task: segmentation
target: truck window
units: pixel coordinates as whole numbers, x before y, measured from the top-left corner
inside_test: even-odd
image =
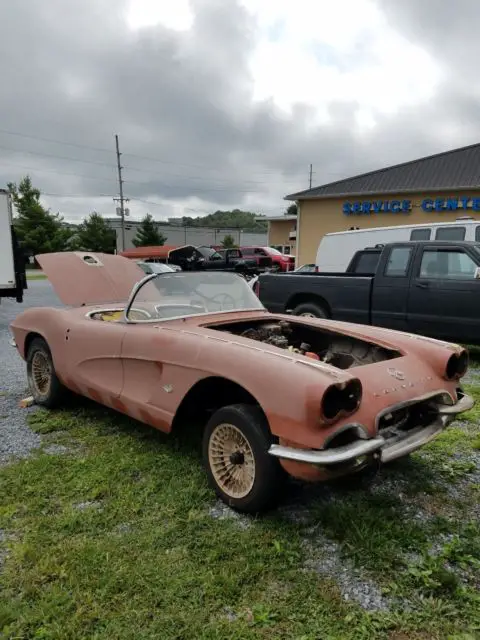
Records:
[[[374,274],[377,268],[381,253],[382,252],[362,252],[357,258],[353,267],[353,272],[357,273]]]
[[[424,228],[420,229],[416,229],[412,230],[410,236],[410,240],[415,241],[413,240],[422,241],[426,241],[430,240],[431,230],[430,228]]]
[[[426,249],[423,254],[420,269],[420,278],[427,278],[454,279],[473,279],[478,265],[463,251],[457,250],[452,250],[444,251],[432,249]]]
[[[391,252],[385,269],[385,276],[394,277],[403,277],[407,275],[410,259],[413,251],[413,247],[394,247]]]
[[[466,228],[463,226],[452,226],[450,227],[441,227],[437,228],[435,239],[438,240],[445,240],[464,241],[466,233]]]

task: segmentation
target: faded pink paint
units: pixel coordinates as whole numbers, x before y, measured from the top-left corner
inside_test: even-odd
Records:
[[[222,377],[238,384],[254,397],[266,415],[272,434],[295,447],[321,449],[326,439],[352,420],[351,414],[330,425],[320,418],[320,402],[325,389],[333,383],[359,379],[363,387],[363,401],[354,416],[354,421],[363,424],[371,437],[377,435],[375,420],[380,411],[398,403],[432,392],[445,391],[455,401],[458,382],[444,379],[446,363],[453,352],[463,352],[461,347],[379,328],[325,320],[271,314],[263,310],[231,312],[160,321],[156,323],[125,324],[121,322],[104,322],[87,318],[87,312],[97,308],[76,307],[71,309],[31,308],[18,315],[11,325],[20,355],[25,358],[25,340],[30,333],[40,334],[48,343],[58,375],[70,389],[166,432],[170,431],[176,413],[184,397],[197,382],[210,377]],[[276,347],[236,335],[216,332],[214,328],[237,321],[256,320],[278,321],[283,319],[293,324],[310,326],[369,341],[400,352],[401,358],[346,370],[323,366],[302,355],[286,352]],[[92,255],[102,260],[104,267],[94,267],[84,264],[79,254],[40,255],[40,263],[63,300],[76,300],[77,305],[86,300],[99,302],[102,297],[109,303],[121,293],[126,300],[131,287],[138,279],[136,270],[123,268],[134,263],[119,256]],[[284,462],[285,468],[293,475],[307,479],[321,479],[310,465]],[[387,373],[392,364],[404,373],[406,384],[399,383]],[[75,280],[86,278],[78,295],[71,292]]]
[[[134,284],[146,275],[136,262],[120,256],[100,253],[84,252],[61,252],[57,253],[41,254],[35,257],[53,285],[58,296],[63,304],[77,306],[93,304],[107,304],[111,302],[121,302],[127,299]],[[92,263],[85,262],[89,258],[95,259]]]

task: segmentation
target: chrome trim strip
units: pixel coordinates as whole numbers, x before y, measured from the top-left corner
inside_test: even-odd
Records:
[[[456,415],[470,410],[474,405],[474,399],[465,393],[455,405],[439,405],[439,412],[437,417],[431,425],[417,427],[417,428],[386,439],[381,436],[367,440],[359,440],[345,446],[321,450],[293,448],[275,444],[270,446],[268,453],[276,457],[288,460],[324,466],[347,462],[353,462],[356,458],[379,451],[381,461],[385,463],[408,454],[423,446],[432,440],[438,435],[454,420]],[[346,425],[346,427],[359,427],[359,425]]]
[[[273,456],[284,459],[313,464],[322,465],[330,465],[352,461],[359,457],[373,453],[379,450],[385,444],[385,440],[380,437],[368,440],[362,440],[340,447],[322,450],[304,449],[300,449],[279,445],[271,445],[268,451]]]

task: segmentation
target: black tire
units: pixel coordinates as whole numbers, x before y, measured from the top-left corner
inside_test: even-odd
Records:
[[[259,407],[243,404],[237,404],[224,407],[215,412],[206,425],[203,438],[202,452],[209,483],[219,498],[235,510],[246,513],[260,513],[275,506],[282,493],[281,489],[285,475],[277,459],[267,453],[273,440],[264,416]],[[223,441],[228,454],[232,440],[228,440],[228,435],[233,435],[239,439],[237,447],[230,456],[230,463],[219,457],[219,466],[216,470],[212,468],[211,456],[216,448],[217,456],[221,456]],[[233,464],[242,466],[240,478],[228,477],[228,468]],[[254,469],[253,479],[248,472],[249,465],[245,463],[245,459]],[[229,481],[238,484],[229,490],[226,485]],[[216,477],[216,473],[222,473],[221,483]],[[237,456],[237,462],[232,461],[232,456]],[[244,487],[239,486],[245,478]],[[240,442],[243,437],[244,448]]]
[[[313,317],[328,319],[329,315],[325,308],[321,304],[317,303],[303,303],[294,308],[293,313],[294,315],[305,316],[315,316]]]
[[[54,367],[51,353],[47,343],[43,338],[34,338],[29,346],[26,359],[27,363],[27,376],[30,390],[36,404],[48,408],[53,408],[59,405],[63,399],[65,392],[65,388],[57,377]]]

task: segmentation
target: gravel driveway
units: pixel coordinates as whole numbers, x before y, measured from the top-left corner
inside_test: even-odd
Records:
[[[11,321],[26,308],[38,306],[62,306],[58,298],[47,280],[28,281],[28,288],[25,292],[24,302],[20,305],[13,300],[5,298],[0,299],[0,361],[2,365],[2,374],[0,378],[0,464],[5,462],[12,456],[23,457],[27,455],[31,449],[40,445],[40,438],[35,434],[31,432],[26,423],[27,414],[36,408],[20,409],[17,404],[25,395],[27,387],[25,364],[19,356],[17,352],[9,343],[11,336],[8,326]]]

